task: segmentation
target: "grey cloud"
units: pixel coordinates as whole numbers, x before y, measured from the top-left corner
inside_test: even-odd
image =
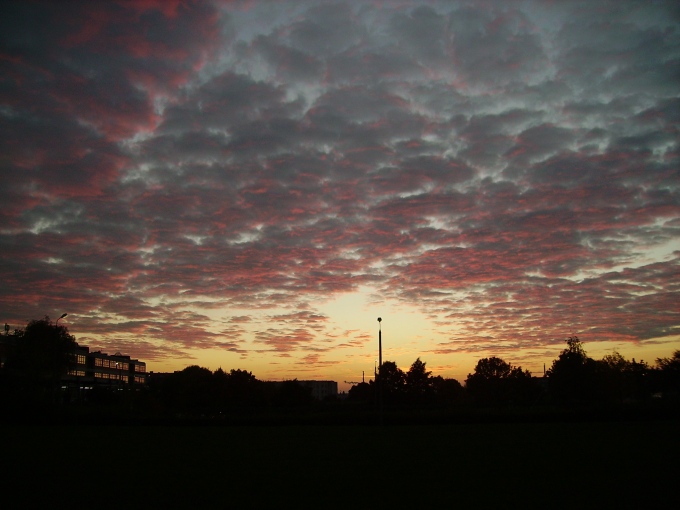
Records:
[[[352,49],[344,53],[334,56],[328,60],[327,78],[334,83],[352,85],[370,83],[377,84],[412,80],[417,82],[424,71],[423,67],[414,59],[394,49],[387,49],[380,52],[358,49]]]
[[[320,79],[325,66],[321,60],[307,52],[287,47],[278,43],[276,38],[271,37],[259,36],[253,43],[253,48],[263,56],[269,64],[276,69],[276,74],[280,79],[285,80],[308,82],[315,80]]]
[[[448,45],[446,17],[429,6],[421,6],[408,13],[396,13],[389,22],[390,32],[394,39],[393,43],[404,49],[418,60],[429,62],[441,63],[445,58]]]
[[[503,86],[516,82],[533,80],[543,75],[548,60],[539,38],[530,31],[531,23],[520,11],[508,11],[476,9],[469,7],[464,7],[454,11],[449,15],[453,49],[454,71],[472,86],[482,86],[486,87]]]
[[[317,100],[316,106],[321,107],[332,108],[335,114],[350,119],[354,123],[375,121],[395,110],[403,108],[403,99],[381,88],[357,87],[348,87],[329,91]]]
[[[359,42],[364,34],[356,14],[352,10],[349,4],[344,3],[325,3],[313,6],[305,12],[305,19],[295,23],[289,29],[291,46],[300,50],[322,56],[329,56],[343,51]]]
[[[574,133],[569,129],[563,128],[549,124],[540,124],[542,125],[532,127],[524,131],[517,136],[517,144],[508,150],[506,156],[515,164],[524,165],[569,148],[575,137]]]

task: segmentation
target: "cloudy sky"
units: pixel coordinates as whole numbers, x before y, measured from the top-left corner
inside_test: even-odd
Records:
[[[538,373],[558,355],[568,335],[577,334],[593,357],[617,351],[650,362],[680,347],[680,10],[676,1],[320,2],[304,1],[196,2],[148,0],[133,2],[4,2],[0,10],[1,320],[20,328],[30,319],[69,313],[63,321],[81,344],[142,359],[154,371],[180,370],[188,365],[248,369],[261,379],[329,379],[353,382],[372,375],[377,355],[378,316],[382,317],[384,357],[405,369],[419,356],[435,374],[463,380],[480,357],[495,355]]]

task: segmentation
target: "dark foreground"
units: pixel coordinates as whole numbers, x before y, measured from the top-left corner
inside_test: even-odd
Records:
[[[321,426],[303,425],[265,426],[194,426],[16,425],[1,427],[2,501],[15,503],[4,508],[183,508],[601,508],[659,508],[677,501],[680,449],[678,420],[655,420],[548,423],[466,423],[429,425]]]

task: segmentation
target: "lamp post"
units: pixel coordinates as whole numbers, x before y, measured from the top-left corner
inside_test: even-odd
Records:
[[[379,328],[379,360],[378,369],[379,371],[382,365],[382,351],[381,330],[381,326],[382,318],[378,316]]]
[[[379,351],[378,370],[376,379],[377,387],[377,394],[378,406],[379,418],[381,425],[383,422],[383,395],[381,371],[382,365],[382,343],[381,326],[382,318],[378,316],[379,330]]]
[[[69,314],[65,313],[64,313],[56,320],[55,325],[55,329],[58,328],[58,324],[59,320],[67,316]],[[76,374],[77,372],[77,364],[74,371]],[[67,374],[68,374],[70,370],[67,370]]]

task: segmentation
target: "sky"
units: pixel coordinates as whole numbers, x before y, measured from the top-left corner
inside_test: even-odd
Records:
[[[594,359],[615,352],[652,363],[680,348],[680,10],[677,1],[351,1],[139,1],[3,2],[0,11],[0,270],[0,318],[14,329],[42,316],[59,317],[81,345],[146,361],[148,371],[174,371],[189,366],[249,370],[260,380],[325,379],[339,381],[341,390],[372,375],[378,358],[378,317],[382,317],[383,358],[406,370],[419,357],[433,374],[464,380],[481,357],[498,356],[539,376],[575,334]]]

